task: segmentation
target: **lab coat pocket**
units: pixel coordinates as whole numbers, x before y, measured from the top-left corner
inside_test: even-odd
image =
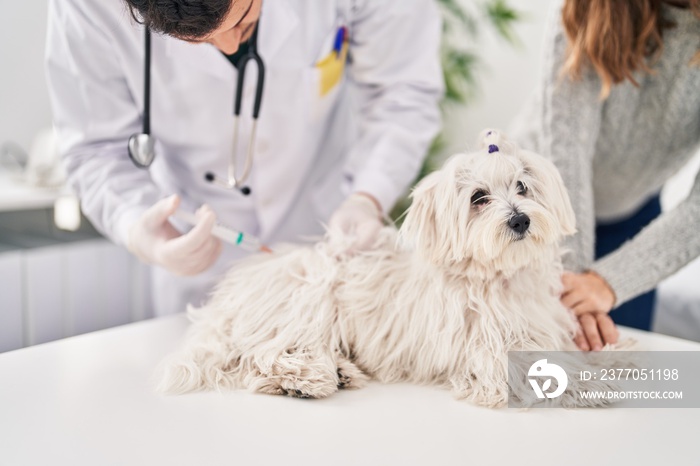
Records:
[[[339,91],[345,80],[345,68],[347,59],[349,42],[342,34],[343,28],[340,28],[334,31],[330,45],[324,46],[324,51],[314,65],[312,72],[314,78],[312,81],[312,94],[316,103],[313,116],[315,120],[323,120],[328,114],[337,98]]]
[[[319,73],[319,86],[318,91],[320,97],[324,97],[337,87],[341,81],[343,77],[345,69],[345,64],[347,56],[347,45],[343,44],[341,51],[337,52],[333,50],[321,60],[316,63],[315,67]]]

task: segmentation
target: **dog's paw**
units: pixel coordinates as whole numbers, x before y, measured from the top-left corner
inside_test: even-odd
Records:
[[[331,377],[327,374],[323,374],[307,378],[289,377],[284,377],[279,380],[281,390],[288,396],[298,398],[324,398],[329,396],[338,391],[336,377]]]
[[[495,383],[488,386],[482,383],[475,377],[471,377],[466,380],[452,381],[453,389],[453,394],[458,398],[480,406],[492,408],[500,408],[506,406],[508,399],[508,391],[506,383]]]
[[[336,392],[339,384],[336,366],[330,358],[310,358],[308,353],[301,352],[288,357],[279,358],[271,365],[248,375],[245,382],[250,390],[268,394],[283,395],[300,398],[324,398]]]
[[[370,378],[353,363],[346,359],[342,359],[337,362],[338,389],[356,389],[364,387]]]
[[[323,390],[319,392],[310,387],[305,384],[299,384],[304,388],[293,388],[297,385],[293,383],[283,383],[271,382],[271,383],[260,386],[258,390],[259,392],[267,394],[288,396],[294,398],[306,399],[315,398],[323,398],[328,396],[335,392]]]
[[[501,390],[475,390],[468,394],[465,398],[468,401],[479,406],[491,408],[501,408],[507,406],[507,393]]]
[[[293,384],[283,384],[281,380],[265,378],[260,380],[260,384],[250,387],[255,391],[266,394],[275,395],[280,395],[303,399],[308,398],[314,398],[310,392],[297,388],[284,388],[283,385],[291,386]]]

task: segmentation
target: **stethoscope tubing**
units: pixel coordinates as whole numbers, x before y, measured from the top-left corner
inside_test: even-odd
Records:
[[[151,67],[152,59],[151,32],[149,27],[145,27],[145,43],[144,47],[145,51],[144,65],[144,101],[143,124],[143,134],[150,135],[151,117],[150,118],[151,110]]]
[[[242,105],[243,90],[244,86],[246,68],[250,61],[255,61],[258,69],[258,74],[256,86],[256,91],[253,110],[253,119],[257,119],[260,113],[265,77],[265,68],[264,63],[257,51],[257,45],[259,24],[258,22],[251,37],[249,48],[246,54],[242,56],[238,64],[238,70],[237,83],[234,104],[234,116],[240,116]]]
[[[219,181],[211,172],[204,175],[207,181],[214,182],[230,189],[237,188],[245,195],[250,194],[250,188],[242,186],[251,173],[255,151],[254,145],[256,140],[258,119],[262,103],[265,77],[265,68],[264,63],[257,51],[257,44],[259,25],[258,21],[251,37],[248,52],[241,57],[238,66],[238,73],[234,101],[234,123],[233,148],[229,166],[227,182]],[[133,162],[140,168],[148,168],[153,160],[155,142],[151,136],[151,94],[152,62],[151,29],[145,26],[144,39],[144,92],[142,133],[134,135],[129,139],[129,155]],[[241,176],[237,176],[237,160],[239,127],[246,68],[251,61],[255,62],[258,70],[254,104],[253,109],[253,121],[247,154]]]
[[[258,118],[261,108],[265,77],[265,68],[264,63],[257,51],[257,42],[258,38],[259,22],[256,24],[252,35],[247,53],[243,55],[238,63],[238,72],[236,90],[234,100],[234,124],[233,147],[231,163],[229,165],[228,182],[229,186],[236,187],[241,187],[248,178],[252,167],[254,156],[254,146],[256,139]],[[255,98],[253,108],[253,120],[250,139],[242,173],[239,178],[237,175],[237,167],[238,139],[241,109],[242,110],[243,91],[245,80],[245,74],[247,66],[252,60],[256,63],[258,72],[256,86]],[[250,192],[248,187],[245,192]]]

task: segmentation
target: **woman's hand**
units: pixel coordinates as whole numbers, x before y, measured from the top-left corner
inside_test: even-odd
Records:
[[[613,344],[617,342],[619,333],[614,323],[608,314],[613,307],[616,299],[613,290],[604,279],[594,272],[590,271],[578,274],[566,272],[561,276],[564,287],[561,299],[562,304],[573,311],[579,320],[580,329],[574,340],[578,347],[585,351],[593,350],[597,351],[602,349],[605,344]]]
[[[604,279],[594,272],[589,271],[580,274],[565,272],[562,276],[562,282],[564,287],[561,298],[561,302],[577,316],[587,313],[602,313],[607,314],[613,307],[616,300],[615,295],[612,289]]]
[[[579,348],[584,351],[600,351],[605,344],[613,344],[617,342],[619,337],[619,332],[610,316],[604,313],[584,313],[578,317],[580,328],[575,337],[574,341]]]

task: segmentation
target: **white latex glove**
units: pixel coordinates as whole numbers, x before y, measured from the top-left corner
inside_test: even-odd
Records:
[[[382,213],[373,197],[366,194],[355,193],[348,197],[344,202],[332,215],[329,222],[329,231],[342,234],[347,237],[351,237],[352,241],[345,252],[352,252],[370,249],[383,225],[382,218]]]
[[[221,241],[210,234],[216,222],[216,217],[213,211],[206,205],[202,206],[195,214],[198,222],[188,233],[182,234],[170,224],[169,217],[175,213],[181,201],[177,195],[173,195],[158,202],[143,213],[139,219],[129,230],[127,248],[143,262],[163,267],[176,275],[189,276],[198,274],[204,271],[214,264],[221,252],[222,248]]]

